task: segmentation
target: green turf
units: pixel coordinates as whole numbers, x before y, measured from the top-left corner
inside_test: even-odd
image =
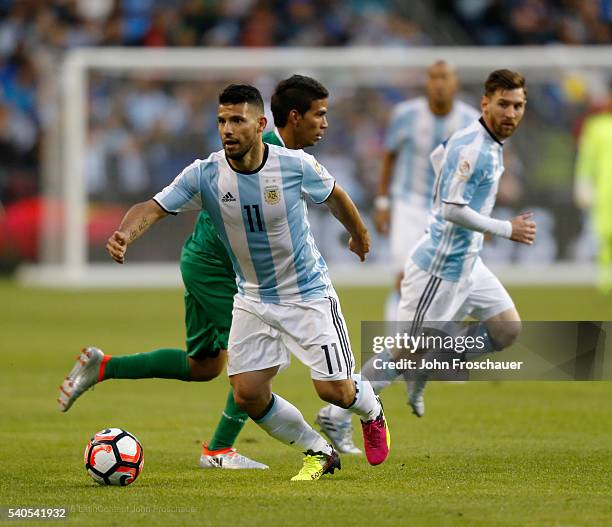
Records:
[[[612,383],[432,383],[427,394],[427,414],[422,420],[408,414],[402,385],[393,386],[383,395],[393,435],[392,453],[387,463],[372,469],[363,458],[343,457],[343,471],[316,483],[292,483],[288,481],[300,466],[300,453],[271,440],[250,422],[237,445],[245,453],[273,467],[266,472],[208,471],[198,469],[199,443],[210,436],[225,398],[227,383],[225,376],[207,384],[163,380],[107,381],[82,397],[66,415],[56,411],[56,390],[81,345],[93,343],[114,354],[141,352],[161,346],[180,346],[183,340],[181,291],[175,290],[99,292],[64,292],[21,289],[9,282],[0,282],[0,506],[71,506],[70,525],[217,525],[221,526],[328,525],[508,525],[558,526],[612,524]],[[139,437],[144,446],[146,461],[143,474],[133,486],[125,488],[99,487],[88,478],[82,465],[82,452],[89,436],[107,426],[124,427]],[[587,289],[513,289],[512,293],[524,318],[533,320],[612,319],[612,300]],[[340,290],[343,309],[357,351],[359,321],[379,319],[386,291],[378,289]],[[275,389],[297,405],[310,420],[320,405],[301,365],[295,364],[275,381]]]

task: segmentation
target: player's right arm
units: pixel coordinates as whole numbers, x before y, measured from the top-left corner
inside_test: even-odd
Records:
[[[124,263],[125,255],[128,245],[137,239],[143,234],[155,223],[165,216],[187,210],[196,210],[201,209],[202,205],[198,181],[199,173],[199,159],[182,171],[171,184],[155,195],[153,199],[139,203],[130,208],[124,217],[118,229],[112,234],[107,243],[106,247],[111,257],[118,263]]]
[[[158,203],[152,199],[147,201],[135,204],[128,211],[125,215],[120,225],[107,241],[106,247],[111,257],[120,264],[124,263],[127,246],[140,237],[155,223],[169,214],[161,208]]]

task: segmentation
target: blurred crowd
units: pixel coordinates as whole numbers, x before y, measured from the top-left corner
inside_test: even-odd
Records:
[[[611,44],[612,40],[612,1],[607,0],[437,0],[437,9],[459,23],[476,45],[542,45],[555,43],[569,45]]]
[[[387,0],[0,0],[0,210],[25,198],[38,195],[41,190],[41,165],[49,146],[44,143],[58,115],[58,71],[63,51],[80,46],[243,46],[247,47],[284,46],[417,46],[437,44],[437,35],[426,31],[412,19],[406,2]],[[196,157],[220,147],[215,132],[215,102],[221,84],[192,81],[173,82],[166,77],[150,75],[127,78],[97,74],[90,78],[89,131],[86,156],[87,189],[95,201],[130,201],[147,197]],[[439,0],[433,3],[421,2],[423,7],[462,25],[467,39],[460,44],[541,44],[548,43],[589,44],[610,43],[611,0]],[[349,190],[359,205],[368,206],[374,189],[385,126],[391,106],[411,93],[383,86],[334,90],[330,117],[334,120],[325,139],[315,152]],[[541,104],[539,109],[550,122],[576,117],[570,112],[559,112],[560,99],[550,86],[546,104]],[[248,79],[268,87],[268,93],[277,79]],[[477,102],[477,90],[471,102]]]
[[[0,0],[0,167],[0,202],[5,204],[38,191],[42,131],[54,115],[54,103],[43,82],[43,70],[57,70],[59,57],[64,50],[80,46],[265,46],[424,45],[432,42],[416,24],[398,15],[385,0],[182,0]],[[172,101],[172,93],[156,94],[154,85],[144,86],[146,96],[126,118],[139,134],[157,119],[157,113],[147,115],[148,110],[165,112],[165,105],[172,106],[174,122],[167,131],[171,132],[181,125],[181,110],[199,101]],[[149,130],[135,140],[116,140],[114,147],[125,151],[121,165],[133,173],[132,182],[137,187],[142,184],[143,167],[137,156],[131,155],[147,137]],[[101,160],[96,164],[93,153],[91,161],[93,173],[104,168]],[[121,117],[115,115],[109,120],[118,127]],[[95,142],[97,133],[94,129],[91,140]],[[176,94],[188,98],[187,93]]]

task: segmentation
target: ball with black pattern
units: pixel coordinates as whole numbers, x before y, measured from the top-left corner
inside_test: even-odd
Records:
[[[134,482],[141,472],[144,464],[144,454],[141,444],[135,436],[121,428],[107,428],[95,434],[87,444],[84,455],[85,468],[94,481],[102,485],[127,486]]]

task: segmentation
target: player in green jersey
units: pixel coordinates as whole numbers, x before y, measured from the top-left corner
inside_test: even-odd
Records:
[[[576,165],[576,172],[575,195],[577,205],[582,209],[592,214],[592,221],[598,244],[598,262],[599,268],[598,285],[601,292],[608,294],[612,289],[612,212],[610,206],[612,199],[612,125],[612,82],[609,87],[607,106],[601,112],[588,117],[584,124],[580,140]]]
[[[111,356],[94,347],[85,348],[60,388],[58,402],[61,411],[67,411],[78,397],[97,382],[109,379],[167,378],[188,381],[208,381],[218,376],[225,366],[227,344],[232,315],[233,297],[237,290],[236,279],[230,259],[213,226],[208,214],[203,210],[199,215],[193,232],[186,241],[181,254],[180,267],[185,289],[184,297],[185,305],[186,350],[165,348],[143,353],[121,356]],[[295,75],[278,83],[271,100],[275,128],[262,136],[265,142],[293,149],[299,149],[313,145],[322,138],[327,127],[327,105],[328,91],[317,81],[309,77]],[[268,467],[238,453],[233,446],[249,416],[236,405],[231,388],[220,421],[209,444],[204,444],[199,466],[206,468],[246,469],[251,468],[263,469]]]

